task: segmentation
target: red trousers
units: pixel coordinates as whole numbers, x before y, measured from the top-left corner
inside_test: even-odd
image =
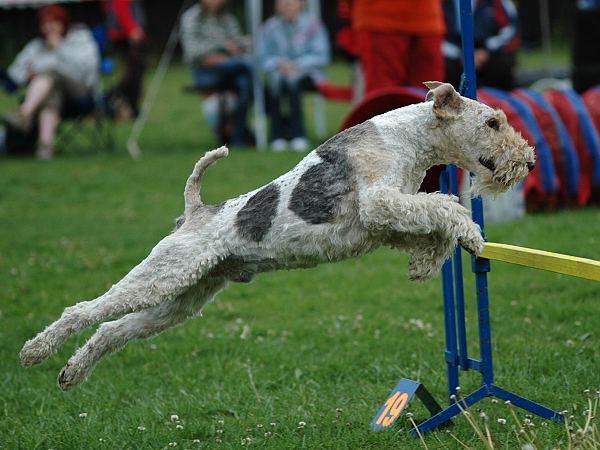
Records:
[[[441,48],[443,40],[443,35],[427,35],[423,36],[392,32],[377,32],[365,30],[357,31],[358,55],[363,67],[366,89],[366,93],[383,87],[396,86],[415,86],[422,87],[422,81],[443,81],[445,76],[444,69],[444,61]]]

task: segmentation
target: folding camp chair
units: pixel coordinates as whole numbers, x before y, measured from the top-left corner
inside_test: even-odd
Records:
[[[74,152],[88,154],[104,151],[113,151],[115,146],[113,124],[106,103],[102,83],[97,92],[67,102],[62,111],[62,120],[58,130],[55,146],[60,152]],[[98,25],[92,28],[92,33],[97,44],[101,57],[100,67],[99,67],[101,78],[105,78],[114,72],[114,65],[111,59],[106,56],[106,47],[107,41],[106,30],[103,25]]]

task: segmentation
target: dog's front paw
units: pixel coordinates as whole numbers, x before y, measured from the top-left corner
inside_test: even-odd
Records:
[[[46,358],[51,355],[54,349],[50,342],[40,337],[36,337],[26,342],[19,354],[21,364],[26,367],[34,365],[39,363]]]
[[[477,226],[475,226],[473,230],[459,238],[459,244],[466,250],[473,255],[479,256],[483,251],[484,246],[485,242]]]

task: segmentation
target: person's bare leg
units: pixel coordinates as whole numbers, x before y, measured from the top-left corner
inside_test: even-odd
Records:
[[[53,146],[57,128],[60,122],[60,114],[55,108],[45,108],[40,111],[39,118],[39,138],[38,147],[36,153],[36,157],[39,159],[52,159],[54,151]]]
[[[27,120],[31,120],[32,116],[42,103],[48,96],[53,88],[54,80],[49,75],[38,75],[32,79],[28,86],[24,102],[20,106],[19,111]]]
[[[54,85],[54,81],[52,77],[45,74],[36,76],[32,79],[27,88],[25,98],[23,102],[16,113],[8,113],[3,116],[4,121],[10,125],[11,127],[24,133],[28,132],[31,126],[32,121],[37,111],[51,93]]]

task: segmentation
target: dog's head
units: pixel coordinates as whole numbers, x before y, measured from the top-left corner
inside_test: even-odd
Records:
[[[534,150],[521,135],[510,126],[503,111],[493,109],[483,104],[459,95],[450,84],[435,82],[424,83],[430,89],[425,100],[433,100],[433,111],[448,138],[456,164],[476,175],[474,181],[472,190],[474,194],[493,194],[505,191],[519,181],[525,178],[535,165],[535,157]]]

